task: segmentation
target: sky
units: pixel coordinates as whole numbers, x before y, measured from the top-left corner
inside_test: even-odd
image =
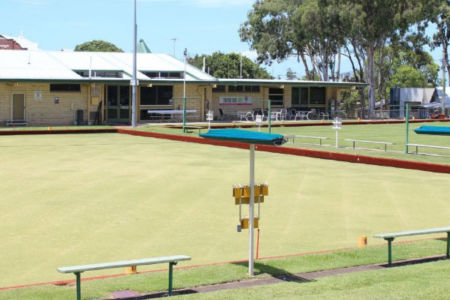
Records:
[[[16,37],[22,34],[26,38],[39,44],[40,49],[49,50],[74,49],[77,44],[96,39],[105,40],[111,42],[127,52],[131,52],[133,45],[133,0],[0,0],[0,11],[3,12],[0,21],[0,34]],[[137,0],[137,8],[138,40],[143,38],[153,53],[167,53],[182,59],[185,48],[191,57],[197,54],[211,54],[217,51],[225,53],[233,52],[240,53],[252,59],[256,57],[248,43],[240,41],[238,31],[241,24],[245,22],[255,0]],[[287,61],[263,67],[275,77],[285,79],[287,69],[291,68],[300,77],[304,75],[303,65],[293,58]],[[350,63],[343,61],[341,73],[351,71]],[[442,57],[439,48],[431,53],[438,63]]]

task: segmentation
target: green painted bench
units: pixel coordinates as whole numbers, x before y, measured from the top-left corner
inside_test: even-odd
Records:
[[[380,234],[374,235],[375,238],[382,238],[388,242],[388,265],[392,267],[392,242],[395,238],[400,237],[418,235],[434,234],[438,233],[442,233],[447,232],[447,241],[446,258],[450,258],[450,227],[442,227],[440,228],[435,228],[423,230],[407,231],[398,232],[394,233],[390,233]]]
[[[170,297],[172,295],[173,273],[173,265],[175,265],[180,261],[190,260],[191,257],[183,255],[175,255],[177,256],[172,256],[149,258],[130,260],[118,261],[114,262],[102,263],[83,265],[63,267],[57,268],[58,272],[63,273],[74,273],[76,277],[77,300],[81,300],[81,272],[116,268],[129,267],[133,267],[141,265],[149,265],[156,264],[169,263],[169,281],[168,292]]]

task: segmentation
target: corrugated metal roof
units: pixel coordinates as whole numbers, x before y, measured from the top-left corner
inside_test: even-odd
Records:
[[[268,79],[218,79],[218,84],[225,85],[277,85],[300,86],[311,86],[324,87],[328,86],[341,87],[368,86],[366,83],[354,82],[345,82],[323,81],[317,81],[295,80],[290,80]]]
[[[0,53],[0,80],[75,80],[80,79],[80,76],[50,56],[49,56],[47,52],[41,51],[28,51],[6,50],[2,50]]]
[[[0,79],[9,80],[89,80],[73,72],[82,70],[111,71],[122,71],[124,75],[123,80],[130,80],[132,76],[133,64],[133,60],[132,53],[92,52],[50,51],[19,51],[5,50],[0,52]],[[167,54],[139,53],[137,56],[137,62],[138,70],[142,71],[137,74],[138,80],[147,81],[152,79],[141,72],[155,72],[159,71],[180,72],[184,72],[184,63]],[[216,79],[208,74],[188,64],[186,66],[186,80],[191,82],[194,81],[215,81]],[[105,80],[121,80],[119,79],[105,78]],[[101,80],[101,78],[95,78],[95,80]],[[174,81],[170,79],[167,81]]]
[[[132,77],[133,65],[133,53],[93,52],[51,51],[25,51],[3,50],[0,53],[0,80],[49,81],[53,80],[115,82],[129,82]],[[293,80],[247,79],[217,79],[192,65],[186,64],[186,82],[191,83],[234,85],[259,85],[274,86],[278,85],[299,86],[329,86],[346,88],[357,86],[365,86],[365,83],[342,82],[328,82]],[[185,63],[167,54],[147,53],[137,53],[138,80],[143,82],[180,83],[184,81],[183,79],[169,78],[151,78],[145,75],[146,72],[184,72]],[[123,78],[104,78],[98,77],[90,79],[79,75],[73,71],[113,71],[122,72]]]

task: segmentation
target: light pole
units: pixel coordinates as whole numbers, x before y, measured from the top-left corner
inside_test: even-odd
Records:
[[[137,100],[136,98],[138,82],[137,81],[137,13],[136,15],[137,9],[136,0],[134,0],[134,18],[133,31],[134,29],[133,38],[133,77],[131,82],[132,90],[132,120],[131,124],[134,129],[137,125],[136,114],[136,108]]]

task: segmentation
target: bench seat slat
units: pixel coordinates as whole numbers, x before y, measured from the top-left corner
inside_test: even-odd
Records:
[[[354,142],[361,142],[368,143],[381,144],[390,145],[394,145],[396,144],[391,142],[375,141],[364,140],[350,139],[345,139],[345,141]]]
[[[162,257],[148,258],[132,260],[128,260],[112,262],[83,265],[63,267],[56,269],[61,273],[71,273],[89,271],[106,269],[113,268],[129,267],[130,266],[147,265],[165,263],[183,261],[192,259],[191,257],[183,255],[179,255],[175,256],[170,256]]]
[[[373,236],[376,238],[384,238],[382,239],[389,238],[394,238],[404,236],[420,235],[438,233],[450,232],[450,227],[442,227],[440,228],[435,228],[423,230],[405,231],[392,233],[378,234]]]

